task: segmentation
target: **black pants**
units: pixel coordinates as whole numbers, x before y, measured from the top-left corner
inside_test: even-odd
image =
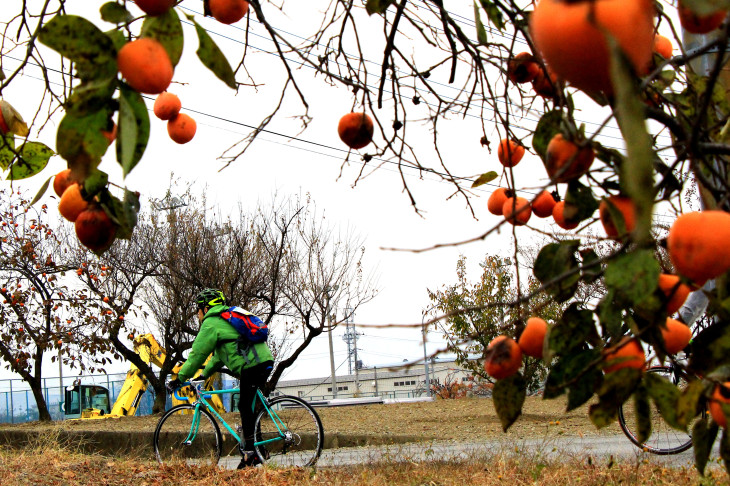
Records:
[[[244,450],[253,450],[255,413],[251,406],[256,395],[256,389],[264,386],[273,368],[273,361],[266,361],[241,371],[240,382],[240,387],[239,410],[241,417],[242,430],[244,442]]]

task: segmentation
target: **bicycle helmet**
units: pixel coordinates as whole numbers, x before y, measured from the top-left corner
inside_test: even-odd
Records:
[[[226,303],[226,298],[222,291],[215,289],[210,288],[206,288],[199,293],[196,301],[198,309],[203,309],[207,307],[213,307],[218,305],[222,305]]]

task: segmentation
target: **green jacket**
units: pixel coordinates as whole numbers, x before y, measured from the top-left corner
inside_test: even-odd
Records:
[[[178,379],[182,382],[187,381],[203,364],[209,355],[214,353],[202,372],[203,378],[207,378],[225,366],[236,375],[240,375],[241,370],[251,367],[259,363],[273,359],[270,349],[265,342],[252,345],[248,353],[248,361],[238,354],[237,338],[241,335],[233,326],[219,315],[230,307],[224,305],[220,305],[209,309],[204,318],[197,336],[194,341],[191,351],[186,361],[178,373]],[[258,362],[254,354],[254,350],[258,358]]]

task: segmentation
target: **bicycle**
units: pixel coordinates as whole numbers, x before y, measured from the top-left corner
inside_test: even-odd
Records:
[[[690,433],[675,429],[666,424],[655,404],[650,408],[651,436],[643,443],[638,440],[638,434],[631,429],[637,426],[635,409],[632,403],[627,402],[619,406],[618,415],[619,423],[622,430],[632,443],[645,451],[660,455],[668,455],[681,453],[692,447],[692,438]],[[682,389],[687,385],[689,377],[681,369],[671,366],[655,366],[647,369],[646,373],[655,373],[667,379],[676,386]],[[704,410],[698,419],[706,416],[707,412]],[[688,431],[692,431],[692,424],[689,424]]]
[[[207,401],[214,395],[241,392],[238,388],[218,390],[202,390],[202,383],[185,382],[174,392],[175,398],[184,399],[177,394],[180,389],[190,385],[194,398],[194,402],[173,407],[160,418],[154,434],[153,442],[156,459],[160,464],[182,462],[213,466],[217,464],[226,446],[226,456],[241,450],[242,438]],[[323,447],[324,435],[320,418],[313,408],[304,400],[291,396],[281,396],[269,399],[258,388],[252,404],[252,410],[259,406],[260,410],[255,419],[255,440],[253,448],[262,463],[283,466],[315,466]],[[235,440],[224,444],[229,435],[222,435],[218,422],[222,424]]]

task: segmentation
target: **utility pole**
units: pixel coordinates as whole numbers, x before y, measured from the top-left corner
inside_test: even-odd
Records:
[[[337,388],[336,371],[334,363],[334,356],[332,336],[334,316],[331,314],[330,303],[333,292],[337,291],[338,285],[330,286],[325,288],[326,304],[325,310],[326,318],[329,322],[328,336],[330,357],[331,379],[331,385],[333,394],[333,398],[337,398]]]
[[[357,352],[358,351],[357,344],[357,334],[358,334],[355,330],[355,326],[353,322],[352,327],[354,338],[354,351],[355,373],[355,378],[356,394],[360,394],[359,371],[360,365],[358,361],[358,357]],[[348,320],[350,320],[350,315],[348,315]]]
[[[354,329],[351,328],[349,313],[350,309],[346,309],[345,328],[345,333],[342,338],[347,345],[348,372],[351,376],[353,373],[353,343],[355,340],[355,336]]]
[[[353,360],[354,362],[354,368],[356,393],[359,393],[359,369],[357,357],[357,337],[358,333],[356,332],[354,323],[352,323],[352,318],[353,312],[351,308],[346,308],[345,318],[346,330],[343,340],[347,343],[348,351],[348,368],[349,374],[353,374]]]
[[[426,346],[427,338],[427,327],[425,323],[427,315],[437,306],[433,304],[429,309],[423,311],[422,322],[422,335],[423,343],[424,361],[425,381],[427,396],[431,398],[432,394],[431,391],[429,370],[428,357]]]
[[[331,379],[331,383],[333,398],[337,398],[337,383],[335,371],[335,366],[333,348],[332,331],[333,333],[332,323],[334,319],[331,314],[329,317],[330,328],[328,333],[329,347],[330,357]]]

